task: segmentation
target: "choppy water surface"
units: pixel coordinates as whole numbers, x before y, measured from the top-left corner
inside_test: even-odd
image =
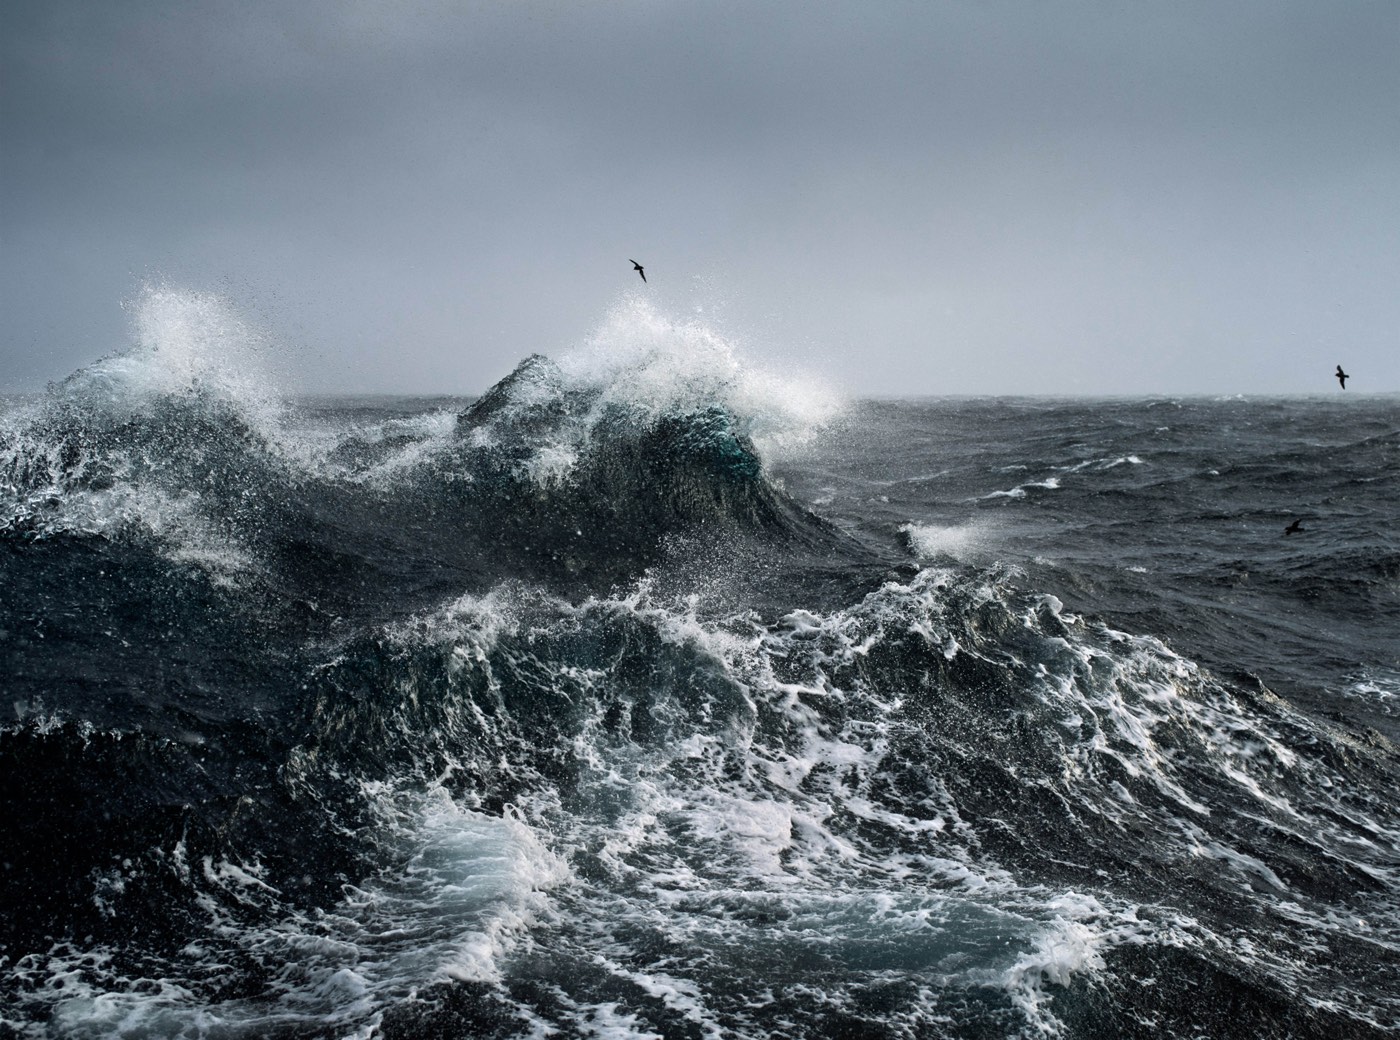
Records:
[[[522,364],[481,399],[289,400],[251,372],[245,329],[212,298],[166,293],[147,300],[137,344],[0,413],[0,797],[0,1031],[31,1037],[1372,1037],[1400,1029],[1400,523],[1400,398],[1339,393],[1313,399],[840,401],[817,384],[758,371],[709,330],[624,304],[589,343]]]

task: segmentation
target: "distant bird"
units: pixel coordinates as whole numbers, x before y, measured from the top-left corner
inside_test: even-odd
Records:
[[[1343,371],[1342,367],[1339,364],[1336,369],[1336,377],[1344,390],[1346,386],[1346,381],[1349,375]]]
[[[1307,529],[1301,528],[1301,519],[1294,519],[1291,524],[1284,529],[1284,534],[1289,535],[1296,533],[1304,532]]]
[[[644,282],[646,282],[646,277],[644,271],[643,266],[635,261],[629,258],[629,262],[632,262],[634,268],[641,277]]]

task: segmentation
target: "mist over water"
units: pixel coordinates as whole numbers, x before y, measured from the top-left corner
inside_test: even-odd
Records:
[[[669,1037],[1378,1036],[1400,1027],[1400,816],[1395,807],[1400,700],[1399,402],[1394,398],[845,401],[814,373],[764,371],[715,330],[627,299],[581,344],[523,360],[480,399],[291,399],[279,390],[261,338],[214,296],[157,289],[140,306],[133,346],[0,413],[0,649],[6,661],[0,768],[9,823],[0,842],[0,1030],[31,1037]]]

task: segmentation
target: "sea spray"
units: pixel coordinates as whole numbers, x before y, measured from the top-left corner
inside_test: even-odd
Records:
[[[233,349],[244,333],[203,298],[187,297],[139,335],[136,346],[3,415],[6,521],[0,524],[0,639],[10,720],[0,724],[0,779],[9,813],[0,876],[0,1017],[19,1035],[276,1037],[474,1035],[1081,1037],[1158,1035],[1380,1037],[1400,1026],[1400,822],[1395,809],[1396,562],[1385,483],[1399,438],[1393,402],[867,401],[837,414],[796,382],[767,381],[729,338],[630,301],[587,344],[531,360],[476,401],[278,403]],[[1279,533],[1300,496],[1336,508],[1306,541]],[[129,503],[113,522],[74,522],[103,494]],[[230,581],[189,549],[236,546]],[[182,504],[196,528],[158,519],[157,496]]]

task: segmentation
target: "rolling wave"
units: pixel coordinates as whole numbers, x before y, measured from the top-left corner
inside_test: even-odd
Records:
[[[0,888],[0,1019],[25,1036],[913,1036],[1384,1035],[1400,1018],[1400,820],[1392,801],[1395,749],[1383,734],[1298,708],[1247,671],[1208,669],[1161,638],[1066,607],[1056,594],[1103,587],[1104,572],[1032,560],[1033,576],[1003,557],[1021,508],[1113,506],[1098,553],[1123,534],[1123,502],[1180,494],[1179,445],[1114,445],[1085,408],[1057,476],[1000,491],[1027,463],[986,464],[981,485],[915,457],[906,480],[817,478],[835,501],[842,486],[887,491],[867,529],[815,514],[774,470],[835,415],[831,400],[801,387],[787,397],[711,332],[628,303],[582,348],[553,360],[533,354],[480,398],[406,408],[288,405],[253,374],[259,342],[208,297],[154,294],[134,350],[92,365],[0,422],[0,628],[11,717],[0,725],[0,770],[8,815]],[[1272,528],[1267,589],[1388,606],[1394,554],[1284,557]],[[885,514],[944,490],[959,509],[997,509],[996,521],[891,520]],[[1236,590],[1246,569],[1228,542],[1191,577]],[[1349,697],[1380,697],[1394,677],[1375,666],[1349,678]],[[1112,580],[1152,591],[1148,568],[1115,564]],[[1195,588],[1184,580],[1152,601],[1163,614]]]

